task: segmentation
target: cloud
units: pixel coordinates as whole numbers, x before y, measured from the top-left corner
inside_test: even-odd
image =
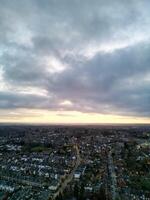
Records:
[[[65,0],[60,1],[32,0],[21,1],[17,0],[10,1],[6,0],[0,1],[0,41],[0,79],[2,83],[0,87],[0,108],[5,109],[28,108],[54,110],[65,110],[109,114],[113,114],[140,116],[145,116],[150,117],[149,103],[150,101],[150,69],[149,65],[150,61],[149,53],[150,47],[150,18],[149,9],[150,3],[148,0],[140,1],[125,1],[117,0],[113,1],[107,0],[81,1],[77,0],[73,1]]]

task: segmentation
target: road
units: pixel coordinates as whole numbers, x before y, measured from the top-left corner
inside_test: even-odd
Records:
[[[74,175],[74,173],[79,165],[80,165],[81,160],[78,146],[76,145],[74,145],[74,147],[76,150],[76,157],[77,155],[76,163],[74,168],[64,181],[61,185],[57,192],[56,192],[52,198],[52,200],[55,200],[56,198],[57,196],[58,198],[59,194],[63,193],[63,192],[67,186],[72,180]]]
[[[108,160],[109,168],[111,179],[111,185],[112,189],[111,187],[112,191],[112,200],[116,200],[117,196],[117,190],[116,192],[117,188],[117,184],[116,175],[114,167],[112,155],[111,150],[108,155]]]
[[[35,187],[43,187],[43,185],[41,184],[36,182],[30,181],[24,179],[16,178],[8,176],[0,175],[0,177],[4,179],[4,180],[15,181],[15,182],[27,185]]]

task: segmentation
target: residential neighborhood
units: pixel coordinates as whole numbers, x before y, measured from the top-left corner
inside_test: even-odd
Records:
[[[87,127],[81,126],[77,127],[71,126],[67,127],[63,126],[0,126],[0,200],[24,200],[28,199],[35,200],[57,200],[61,199],[68,200],[123,200],[150,200],[150,127],[116,127],[104,126],[100,127],[92,126]]]

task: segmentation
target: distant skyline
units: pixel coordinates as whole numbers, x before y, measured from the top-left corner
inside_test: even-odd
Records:
[[[90,124],[97,123],[150,123],[150,0],[144,0],[80,0],[1,0],[0,3],[0,123],[10,122],[19,123],[39,123],[62,124],[85,123]]]

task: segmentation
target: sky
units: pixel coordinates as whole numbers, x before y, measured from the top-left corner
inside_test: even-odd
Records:
[[[50,0],[0,0],[0,122],[31,123],[139,123],[150,123],[150,11],[150,0]]]

